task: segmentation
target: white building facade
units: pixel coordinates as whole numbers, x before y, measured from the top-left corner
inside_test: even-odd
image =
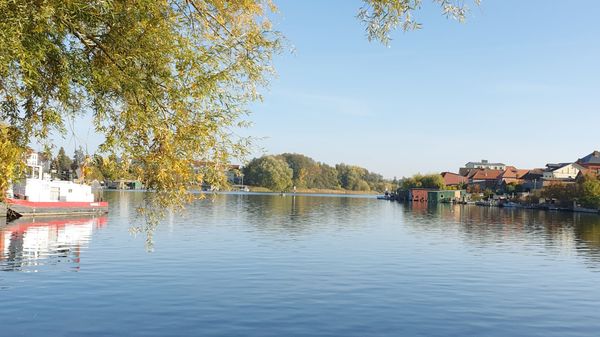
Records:
[[[575,179],[583,168],[583,167],[576,163],[562,163],[560,164],[548,164],[546,170],[543,175],[543,178],[547,180],[555,179],[560,180],[571,179]]]

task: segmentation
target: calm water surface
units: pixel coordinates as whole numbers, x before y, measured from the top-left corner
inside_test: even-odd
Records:
[[[106,193],[112,207],[107,217],[54,219],[15,222],[0,226],[0,336],[479,336],[597,336],[600,332],[600,217],[593,215],[451,206],[428,207],[420,205],[410,207],[370,198],[317,196],[221,195],[193,204],[184,215],[171,214],[155,232],[153,253],[145,249],[145,235],[132,236],[128,231],[135,221],[134,208],[143,195],[132,192]]]

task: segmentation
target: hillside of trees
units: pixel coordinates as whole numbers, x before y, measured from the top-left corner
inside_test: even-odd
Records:
[[[294,186],[298,189],[323,189],[361,191],[367,192],[372,191],[382,192],[393,187],[391,181],[386,180],[379,174],[371,172],[364,168],[358,166],[343,164],[337,164],[333,166],[317,161],[305,155],[293,153],[286,153],[278,155],[269,155],[251,160],[243,169],[244,181],[247,185],[265,187],[275,191],[291,190]]]

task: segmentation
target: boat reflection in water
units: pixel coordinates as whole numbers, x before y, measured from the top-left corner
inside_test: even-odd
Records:
[[[94,230],[106,226],[107,217],[82,217],[74,218],[32,218],[26,219],[22,218],[4,225],[0,225],[0,270],[7,271],[37,271],[49,265],[65,265],[69,270],[79,271],[80,254],[88,245]]]

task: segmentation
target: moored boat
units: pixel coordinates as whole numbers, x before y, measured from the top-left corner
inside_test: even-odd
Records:
[[[70,181],[57,180],[53,180],[46,174],[42,173],[42,167],[28,160],[27,166],[30,168],[30,173],[27,178],[14,184],[13,185],[4,201],[8,209],[8,216],[12,218],[27,216],[80,214],[100,214],[108,212],[108,203],[103,201],[96,201],[91,186]]]
[[[108,202],[104,202],[70,201],[48,201],[44,202],[24,200],[21,199],[7,198],[6,201],[8,209],[8,215],[12,218],[16,217],[40,215],[57,215],[80,214],[103,214],[108,212]]]

